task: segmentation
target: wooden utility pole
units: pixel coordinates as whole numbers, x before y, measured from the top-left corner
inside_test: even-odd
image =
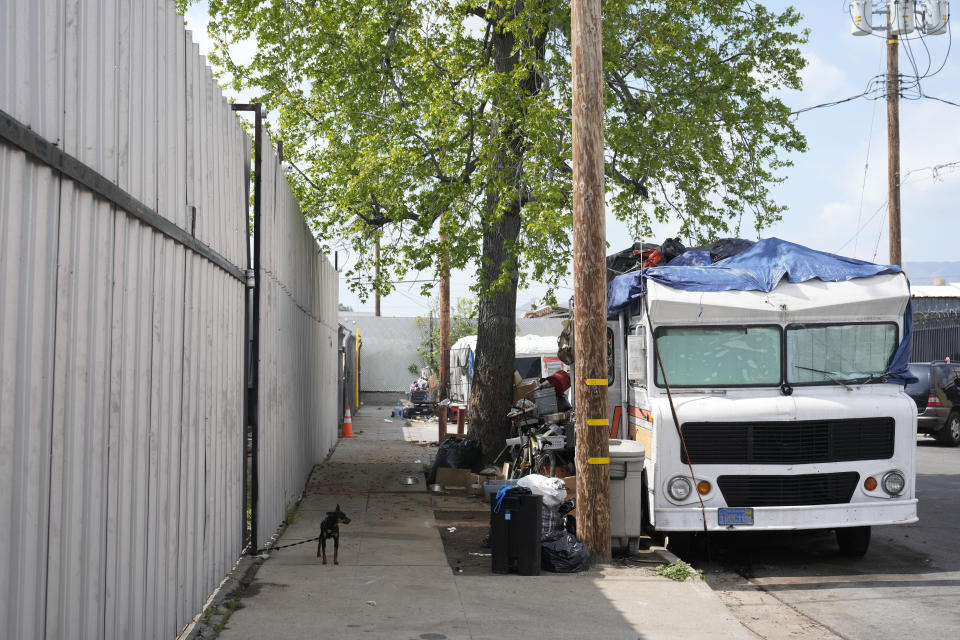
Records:
[[[898,63],[898,37],[889,33],[889,26],[893,22],[888,20],[887,55],[887,88],[888,176],[889,264],[902,265],[901,246],[900,154],[899,123],[899,91],[900,87]]]
[[[441,234],[442,253],[440,269],[440,284],[439,307],[440,318],[439,325],[440,332],[438,365],[440,369],[439,376],[438,401],[441,401],[449,397],[449,361],[450,339],[450,276],[449,259],[444,236]]]
[[[375,240],[375,280],[379,287],[380,265],[380,240],[378,235]],[[381,309],[379,289],[375,289],[375,317],[381,317]]]
[[[574,313],[574,352],[576,413],[577,531],[579,538],[588,544],[594,562],[608,563],[611,555],[609,457],[607,401],[605,216],[604,190],[603,84],[601,40],[601,0],[573,0],[571,6],[573,189]]]

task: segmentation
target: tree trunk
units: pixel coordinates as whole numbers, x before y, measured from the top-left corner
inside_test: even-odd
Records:
[[[438,361],[440,370],[439,375],[438,401],[443,401],[449,397],[449,378],[450,322],[450,279],[449,256],[445,241],[441,260],[441,276],[439,301],[440,331],[439,348],[440,352]]]
[[[484,457],[492,460],[503,446],[507,433],[507,416],[512,404],[513,375],[515,370],[516,298],[518,279],[517,259],[506,247],[513,246],[519,236],[521,207],[519,187],[522,174],[522,153],[525,142],[515,122],[501,121],[499,126],[509,144],[495,150],[494,164],[508,179],[503,187],[488,186],[486,198],[487,219],[493,218],[495,222],[484,230],[480,276],[482,287],[487,288],[506,271],[509,275],[507,284],[492,291],[483,291],[479,298],[476,356],[469,416],[470,436],[480,441]],[[510,73],[517,64],[516,39],[512,33],[495,28],[491,41],[495,68],[498,73]],[[523,88],[530,94],[537,90],[536,74],[530,74],[530,86]],[[493,215],[499,208],[504,212],[501,218]]]
[[[507,415],[512,404],[513,375],[515,370],[516,294],[518,279],[515,261],[511,267],[510,283],[505,287],[480,296],[478,308],[478,325],[475,366],[469,415],[470,435],[480,441],[485,459],[491,459],[499,453],[507,434]],[[519,206],[511,206],[499,222],[485,231],[483,239],[484,263],[480,274],[485,284],[498,279],[505,262],[515,260],[503,246],[518,238],[520,226]],[[488,206],[496,206],[498,195],[489,194]]]

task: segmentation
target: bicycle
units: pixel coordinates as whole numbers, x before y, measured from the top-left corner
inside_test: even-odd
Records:
[[[509,462],[507,479],[517,479],[531,473],[553,477],[558,466],[569,464],[565,454],[565,439],[562,429],[556,425],[547,425],[543,427],[537,426],[522,428],[519,436],[506,439],[504,448],[495,459],[495,463]]]

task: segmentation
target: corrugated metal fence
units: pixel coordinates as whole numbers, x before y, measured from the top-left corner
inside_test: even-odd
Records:
[[[301,496],[306,479],[314,465],[325,457],[337,438],[338,323],[337,318],[338,280],[333,266],[319,251],[317,244],[284,177],[280,163],[273,154],[264,154],[261,183],[262,196],[259,281],[260,311],[260,364],[259,368],[257,500],[255,542],[262,547],[285,518],[287,508]],[[269,137],[264,133],[264,143],[270,148]]]
[[[173,638],[197,612],[240,555],[245,544],[244,461],[244,357],[250,142],[169,0],[1,0],[0,5],[0,513],[0,638]],[[270,385],[261,408],[260,528],[266,534],[279,526],[286,502],[302,488],[311,464],[322,459],[336,438],[336,277],[307,231],[272,153],[264,153],[265,202],[264,313],[260,374]]]

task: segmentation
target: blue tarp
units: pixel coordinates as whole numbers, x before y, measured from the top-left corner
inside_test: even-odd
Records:
[[[878,275],[902,273],[902,269],[895,265],[881,265],[815,250],[776,238],[770,238],[759,241],[743,252],[712,264],[709,263],[709,253],[701,251],[688,251],[664,266],[658,266],[618,276],[608,283],[607,294],[608,315],[612,318],[634,301],[639,300],[645,292],[643,280],[648,279],[673,288],[690,291],[772,291],[785,277],[789,282],[796,283],[816,279],[828,282],[834,282]],[[908,369],[912,340],[912,305],[908,302],[904,320],[904,336],[888,366],[888,373],[892,382],[905,383],[914,378]]]

